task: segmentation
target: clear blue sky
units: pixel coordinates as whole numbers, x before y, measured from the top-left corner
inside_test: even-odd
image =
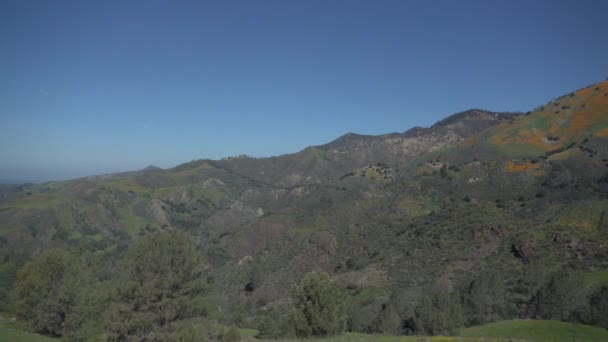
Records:
[[[427,126],[449,114],[474,107],[500,111],[526,111],[557,96],[608,78],[608,1],[387,1],[317,0],[283,1],[20,1],[1,0],[0,5],[0,181],[53,180],[106,172],[138,169],[150,164],[166,167],[199,158],[219,158],[242,153],[260,157],[295,152],[307,146],[325,143],[347,132],[377,134],[405,130],[413,126]]]

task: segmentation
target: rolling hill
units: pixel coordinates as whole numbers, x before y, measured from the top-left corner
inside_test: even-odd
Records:
[[[221,160],[197,160],[168,169],[150,167],[135,172],[95,176],[63,182],[0,187],[0,303],[8,303],[7,294],[22,263],[54,246],[71,251],[97,267],[100,278],[110,279],[131,244],[149,233],[166,230],[183,230],[202,240],[210,266],[208,273],[220,291],[220,303],[228,323],[255,327],[257,317],[275,317],[284,311],[290,287],[308,271],[325,270],[348,289],[352,303],[349,327],[352,331],[367,331],[375,317],[389,304],[397,306],[401,317],[412,317],[426,286],[441,278],[456,288],[471,286],[480,275],[500,273],[505,290],[505,308],[491,320],[533,316],[529,300],[534,290],[532,274],[546,276],[565,268],[581,274],[603,274],[608,266],[608,81],[565,95],[526,114],[492,112],[476,109],[452,115],[430,127],[377,136],[366,136],[349,133],[327,144],[310,147],[297,153],[269,158],[238,157]]]

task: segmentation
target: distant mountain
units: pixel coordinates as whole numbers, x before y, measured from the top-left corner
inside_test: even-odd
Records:
[[[537,267],[547,274],[566,267],[588,274],[608,271],[608,81],[565,95],[526,114],[493,112],[477,109],[454,114],[427,128],[416,127],[401,133],[371,136],[349,133],[324,145],[313,146],[296,153],[270,158],[239,157],[222,160],[197,160],[168,169],[148,167],[140,171],[67,181],[0,188],[0,278],[11,279],[20,265],[43,250],[54,247],[68,249],[100,268],[99,272],[108,278],[131,243],[156,230],[182,229],[201,239],[211,267],[207,272],[221,293],[221,307],[228,312],[241,312],[243,321],[267,314],[271,308],[283,308],[290,286],[307,272],[318,268],[329,272],[349,290],[353,312],[360,316],[350,319],[355,330],[364,330],[389,301],[404,300],[404,311],[413,311],[423,288],[437,278],[446,279],[455,287],[469,285],[477,276],[494,270],[504,276],[509,289],[508,305],[501,317],[530,317],[528,302],[527,277]],[[0,302],[5,301],[10,282],[0,283]]]
[[[385,155],[383,157],[401,161],[423,153],[453,144],[477,132],[505,121],[512,120],[522,113],[500,113],[477,109],[473,109],[463,112],[454,114],[436,123],[430,128],[415,127],[403,133],[394,133],[376,136],[358,135],[353,133],[349,133],[325,145],[317,146],[317,148],[333,154],[346,154],[359,152],[363,155],[373,152],[378,153],[392,153],[393,157]]]
[[[310,147],[297,153],[270,158],[242,158],[217,161],[214,165],[246,177],[268,184],[281,187],[291,187],[309,184],[318,184],[331,179],[335,179],[364,166],[378,163],[393,164],[405,162],[424,153],[437,150],[458,143],[471,135],[491,126],[514,119],[519,113],[498,113],[478,109],[455,114],[439,122],[430,128],[414,128],[402,133],[393,133],[375,136],[348,133],[327,144]]]
[[[158,171],[163,169],[156,166],[152,165],[149,165],[139,171],[145,172],[150,171]]]

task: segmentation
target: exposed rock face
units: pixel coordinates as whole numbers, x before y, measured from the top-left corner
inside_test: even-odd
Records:
[[[180,203],[186,203],[191,200],[191,197],[187,190],[183,189],[179,189],[168,193],[163,199],[169,203],[177,204]]]
[[[519,259],[524,263],[529,263],[532,259],[532,249],[530,245],[524,241],[517,241],[512,243],[511,248],[511,254],[515,257]]]
[[[414,157],[423,153],[437,150],[446,146],[454,144],[465,138],[451,131],[444,134],[431,133],[412,138],[396,137],[387,139],[382,142],[388,148],[396,155],[402,157]]]
[[[229,207],[218,211],[211,216],[207,221],[207,225],[217,227],[235,228],[246,222],[254,220],[264,214],[260,215],[258,209],[245,204],[241,201],[237,200],[232,203]]]
[[[327,144],[316,147],[333,154],[345,154],[373,149],[382,149],[389,148],[394,154],[410,157],[426,152],[435,150],[458,142],[476,132],[516,117],[520,113],[503,113],[493,112],[477,109],[454,114],[438,122],[429,128],[415,127],[403,133],[394,133],[376,136],[348,133]]]
[[[134,206],[133,210],[135,214],[149,219],[157,223],[162,226],[165,225],[170,225],[170,221],[167,212],[164,210],[169,206],[158,199],[147,199],[139,202]]]

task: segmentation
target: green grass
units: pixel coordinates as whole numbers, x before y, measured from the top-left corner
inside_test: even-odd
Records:
[[[384,299],[390,297],[390,292],[385,289],[372,287],[368,287],[363,289],[353,297],[353,302],[360,304],[366,304],[374,301],[378,299]]]
[[[310,341],[337,342],[369,342],[375,341],[384,342],[425,342],[458,341],[462,342],[469,341],[511,341],[515,339],[519,341],[599,341],[608,341],[608,330],[598,327],[556,321],[538,320],[510,320],[462,329],[461,336],[406,336],[374,335],[355,333],[348,333],[338,336],[324,338],[310,339]],[[294,339],[285,339],[279,341],[299,341]]]
[[[280,341],[312,341],[335,342],[392,342],[452,342],[459,341],[457,342],[478,341],[490,341],[478,338],[464,338],[452,336],[403,336],[381,335],[370,334],[352,333],[346,333],[339,336],[325,338],[311,339],[303,339],[299,340],[291,339],[277,340]],[[508,341],[505,339],[493,339],[491,341]]]
[[[608,201],[604,200],[589,200],[587,201],[581,201],[577,203],[570,204],[566,207],[560,210],[556,218],[553,219],[554,223],[563,227],[566,227],[570,229],[575,228],[582,229],[588,231],[593,232],[598,230],[598,223],[600,222],[602,213],[608,209]]]
[[[0,322],[0,342],[37,342],[60,341],[59,339],[51,338],[19,330],[9,324],[10,323]]]
[[[528,341],[608,341],[608,331],[604,328],[557,321],[539,320],[510,320],[467,328],[461,331],[462,336],[468,338],[479,337],[492,338],[496,337],[514,339],[524,339]]]
[[[126,230],[131,236],[135,236],[148,222],[145,218],[135,215],[132,210],[132,205],[127,205],[122,207],[118,209],[119,216],[126,225]]]
[[[65,200],[65,196],[63,197],[54,195],[44,194],[39,194],[25,197],[11,202],[7,202],[0,205],[0,208],[10,208],[14,207],[22,209],[41,209],[51,207],[55,207],[61,203]]]
[[[309,155],[318,157],[323,158],[327,158],[331,155],[330,153],[320,149],[314,147],[310,147],[310,148],[304,150],[303,153],[309,154]]]
[[[240,328],[238,329],[241,336],[241,340],[244,341],[256,341],[257,339],[255,338],[257,335],[259,331],[255,329],[250,329]]]
[[[207,199],[212,201],[215,205],[219,205],[220,201],[224,198],[226,197],[225,191],[224,191],[223,187],[217,186],[213,186],[205,189],[201,191],[201,195]]]
[[[584,276],[584,280],[586,284],[608,284],[608,270],[604,270],[602,271],[598,271],[587,273]]]
[[[140,185],[132,178],[120,178],[118,179],[107,179],[102,181],[102,184],[105,184],[114,189],[124,191],[128,191],[130,190],[138,194],[144,194],[152,191],[148,188]]]

